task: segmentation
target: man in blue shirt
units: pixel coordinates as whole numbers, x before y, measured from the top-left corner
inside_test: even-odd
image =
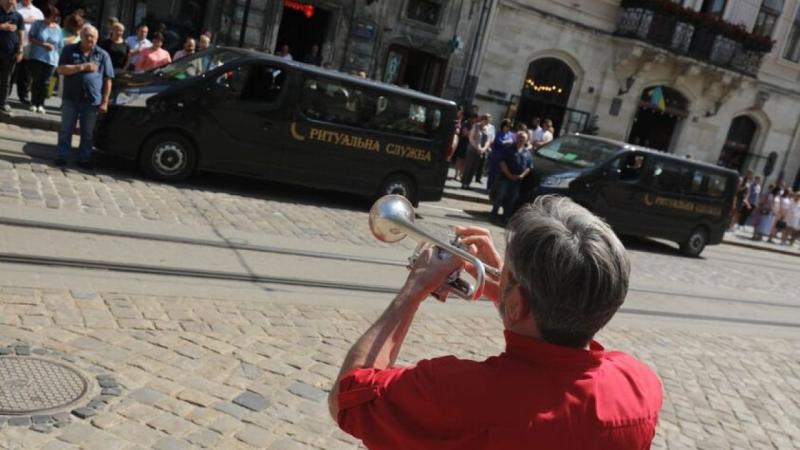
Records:
[[[13,74],[15,65],[22,60],[23,53],[24,21],[22,17],[16,10],[16,0],[0,0],[0,113],[11,115],[11,107],[6,103],[10,87],[11,75]]]
[[[99,31],[93,26],[85,25],[81,30],[79,43],[66,46],[61,54],[57,72],[64,77],[62,108],[62,120],[58,138],[58,154],[55,164],[61,167],[66,165],[71,147],[72,132],[79,120],[81,133],[78,161],[78,166],[85,169],[91,169],[91,154],[93,147],[93,135],[98,111],[103,113],[107,111],[114,73],[110,56],[106,51],[96,45]]]
[[[519,196],[521,181],[530,174],[533,168],[533,163],[528,142],[528,132],[521,131],[516,134],[514,145],[505,149],[500,165],[501,174],[496,181],[497,185],[494,189],[496,193],[493,197],[493,207],[491,213],[491,221],[505,224],[511,218]],[[501,219],[498,215],[499,208],[503,207],[503,215]]]

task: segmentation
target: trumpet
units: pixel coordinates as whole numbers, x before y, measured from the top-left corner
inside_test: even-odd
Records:
[[[440,301],[445,300],[450,291],[464,299],[473,301],[479,299],[483,292],[486,273],[499,280],[500,270],[486,265],[478,258],[468,252],[460,242],[460,237],[456,236],[453,241],[448,243],[434,236],[414,223],[414,210],[412,205],[405,197],[398,195],[387,195],[378,199],[373,205],[369,214],[369,225],[374,237],[380,241],[388,243],[395,243],[410,235],[419,241],[418,247],[409,259],[409,269],[427,243],[433,243],[436,247],[440,258],[446,257],[445,253],[455,256],[471,264],[475,268],[476,276],[474,285],[460,277],[464,269],[458,269],[451,274],[444,285],[431,294]]]

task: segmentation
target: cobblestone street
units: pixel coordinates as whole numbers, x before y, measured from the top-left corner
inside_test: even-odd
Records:
[[[112,376],[120,391],[104,394],[97,388],[87,415],[40,416],[0,422],[0,449],[178,449],[189,448],[356,449],[360,443],[339,431],[328,416],[325,397],[346,351],[388,302],[390,295],[248,282],[226,282],[84,269],[0,263],[0,355],[38,349],[94,378]],[[800,449],[800,330],[797,257],[726,245],[709,247],[700,259],[681,258],[673,247],[657,240],[625,239],[633,264],[632,288],[623,310],[597,338],[607,348],[628,351],[652,366],[663,380],[665,401],[654,449]],[[336,246],[349,254],[388,258],[389,246],[375,242],[367,227],[367,201],[303,189],[210,176],[173,186],[147,181],[130,165],[102,159],[93,173],[51,167],[53,133],[22,133],[0,124],[0,219],[22,218],[121,231],[137,228],[149,232],[219,235],[221,243],[234,234],[246,243],[257,243],[258,238],[290,248]],[[423,304],[399,358],[405,363],[449,353],[478,360],[502,351],[501,325],[491,305],[453,302]],[[154,262],[179,261],[184,256],[173,244],[146,242],[119,251],[99,234],[63,234],[63,240],[35,238],[46,231],[0,226],[0,251],[93,258],[126,258]],[[452,224],[484,224],[485,205],[449,199],[419,207],[422,222],[443,232]],[[396,285],[404,273],[402,268],[346,273],[354,265],[335,261],[333,274]],[[268,270],[235,251],[224,255],[242,264],[225,268],[260,273]],[[405,256],[414,243],[406,242],[390,254]],[[490,226],[501,249],[502,230]]]
[[[379,310],[291,304],[143,296],[96,292],[2,289],[2,335],[8,342],[18,340],[66,353],[90,370],[115,372],[127,392],[106,411],[86,420],[73,418],[71,426],[44,435],[23,428],[4,426],[2,447],[9,448],[188,448],[195,446],[218,448],[354,448],[357,442],[335,429],[327,414],[324,396],[349,345],[377,314]],[[607,348],[628,349],[658,371],[665,388],[665,404],[654,448],[797,448],[800,444],[800,385],[797,366],[800,355],[796,341],[674,331],[633,329],[612,326],[599,337]],[[432,305],[419,314],[401,356],[406,361],[448,353],[480,359],[503,350],[499,324],[490,307],[460,308]],[[246,391],[266,400],[261,407],[247,408],[232,402]]]

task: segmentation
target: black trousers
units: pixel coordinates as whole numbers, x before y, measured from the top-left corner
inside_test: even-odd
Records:
[[[24,59],[16,65],[14,79],[17,86],[17,95],[21,102],[27,101],[29,96],[29,89],[32,79],[32,75],[30,67],[32,60]]]
[[[15,55],[0,55],[0,108],[5,106],[10,92],[11,84],[11,78],[13,74],[16,63]]]
[[[486,162],[486,153],[484,153],[481,157],[477,167],[476,170],[475,177],[475,181],[478,183],[482,182],[481,181],[481,177],[483,176],[484,169]]]
[[[31,93],[31,103],[35,106],[44,106],[48,91],[50,80],[56,67],[37,60],[28,60],[27,63],[32,76]]]

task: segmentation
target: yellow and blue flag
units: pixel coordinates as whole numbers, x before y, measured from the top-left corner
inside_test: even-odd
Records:
[[[649,93],[650,97],[650,101],[651,105],[657,109],[662,112],[666,110],[666,104],[663,91],[661,86],[655,86]]]

